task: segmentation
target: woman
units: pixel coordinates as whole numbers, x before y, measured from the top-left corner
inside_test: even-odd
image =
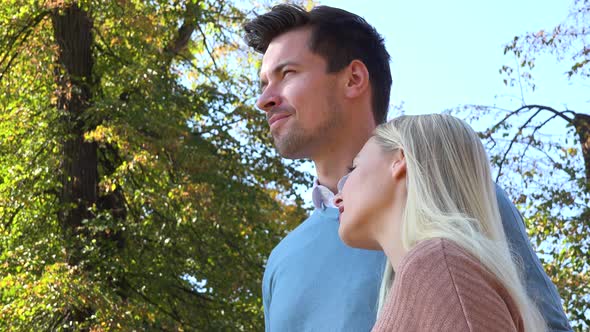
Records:
[[[546,326],[534,303],[527,295],[515,263],[512,259],[502,226],[487,156],[477,135],[465,122],[449,115],[427,115],[399,117],[379,127],[354,160],[350,173],[339,183],[340,191],[335,202],[340,211],[339,235],[346,244],[359,248],[383,250],[389,259],[383,278],[379,303],[379,315],[372,331],[546,331]]]

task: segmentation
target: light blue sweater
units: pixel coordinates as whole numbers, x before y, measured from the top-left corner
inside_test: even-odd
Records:
[[[266,331],[279,332],[292,332],[314,331],[329,332],[344,331],[357,332],[370,331],[376,319],[378,292],[383,270],[385,265],[385,255],[381,252],[350,248],[341,241],[338,235],[338,210],[334,208],[315,209],[310,217],[285,237],[273,251],[269,257],[263,280],[263,293]]]

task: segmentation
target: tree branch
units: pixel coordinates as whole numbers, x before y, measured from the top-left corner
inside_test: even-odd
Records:
[[[535,127],[529,138],[527,145],[523,151],[520,156],[521,160],[523,158],[526,152],[533,142],[535,133],[539,130],[549,122],[553,119],[559,115],[557,115],[555,114],[549,118],[541,124]]]
[[[31,19],[31,21],[20,30],[14,37],[10,38],[11,39],[5,49],[5,53],[6,52],[0,61],[0,66],[2,66],[8,57],[11,51],[19,39],[20,36],[24,34],[23,38],[21,40],[21,44],[27,40],[33,29],[35,27],[51,12],[47,11],[41,11],[38,15]],[[0,83],[4,76],[8,71],[13,61],[15,60],[19,53],[18,50],[10,56],[7,64],[0,74]]]
[[[578,113],[574,115],[573,123],[572,123],[576,131],[579,136],[585,168],[586,185],[586,189],[590,192],[590,115]]]
[[[199,31],[202,36],[203,40],[203,44],[205,48],[213,63],[213,65],[216,71],[220,70],[219,69],[216,62],[215,58],[212,53],[212,51],[210,50],[206,40],[206,35],[205,33],[200,26],[201,25],[197,25],[197,27]]]
[[[586,182],[590,185],[590,116],[569,110],[562,111],[558,111],[551,107],[542,105],[532,104],[530,105],[525,105],[511,112],[500,121],[488,130],[489,136],[499,128],[507,119],[524,110],[537,110],[518,130],[514,137],[513,137],[500,162],[496,181],[499,180],[503,166],[506,161],[507,156],[518,137],[522,134],[522,130],[528,126],[529,124],[540,112],[545,111],[554,114],[541,124],[535,127],[526,147],[521,155],[521,159],[534,139],[534,135],[538,130],[544,126],[550,121],[558,117],[562,119],[574,127],[576,132],[579,136],[586,170]],[[571,118],[566,115],[574,115]]]
[[[179,28],[175,39],[171,41],[169,45],[166,47],[165,52],[169,54],[173,57],[176,56],[187,47],[188,43],[190,40],[192,34],[197,27],[197,18],[200,13],[200,1],[194,1],[196,2],[189,1],[186,6],[186,9],[183,23],[181,27]]]
[[[118,61],[125,66],[127,66],[131,64],[131,62],[123,59],[115,53],[112,49],[108,44],[101,33],[100,30],[95,27],[93,27],[93,32],[98,36],[100,41],[105,47],[105,49],[103,49],[97,42],[95,45],[99,50],[112,57]]]
[[[501,173],[504,163],[506,160],[507,156],[511,149],[513,145],[521,134],[523,129],[543,110],[537,110],[537,112],[530,117],[519,129],[511,141],[503,156],[503,157],[498,166],[499,166],[498,173],[496,178],[495,181],[498,182],[501,175]]]
[[[494,131],[503,123],[509,118],[516,114],[517,114],[524,110],[530,110],[537,109],[541,111],[545,110],[556,114],[562,118],[568,123],[573,124],[573,118],[569,118],[564,114],[571,114],[575,116],[575,112],[568,110],[560,112],[550,107],[542,105],[533,104],[529,105],[525,105],[511,112],[507,115],[501,120],[492,127],[489,131],[492,132]]]

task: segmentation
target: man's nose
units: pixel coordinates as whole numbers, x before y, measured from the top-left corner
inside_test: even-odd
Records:
[[[261,110],[267,112],[271,111],[274,108],[280,105],[280,98],[277,94],[267,90],[261,94],[256,103],[256,106]]]

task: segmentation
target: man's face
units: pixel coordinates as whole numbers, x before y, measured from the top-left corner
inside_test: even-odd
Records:
[[[338,134],[337,130],[342,120],[341,107],[341,94],[338,89],[338,73],[327,73],[327,65],[325,60],[320,56],[311,52],[308,46],[308,42],[310,35],[310,29],[296,29],[276,37],[270,44],[263,58],[260,72],[261,94],[257,102],[257,106],[266,113],[275,145],[279,153],[284,157],[292,159],[303,158],[311,158],[320,151],[322,144],[334,139]]]

